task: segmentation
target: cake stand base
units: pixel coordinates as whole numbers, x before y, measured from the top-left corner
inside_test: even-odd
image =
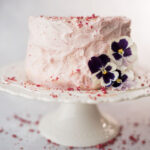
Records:
[[[96,104],[67,103],[62,103],[59,108],[46,116],[42,119],[39,125],[39,129],[42,135],[56,143],[66,146],[83,147],[93,146],[95,145],[104,143],[114,138],[118,135],[119,130],[119,126],[116,121],[109,117],[100,113],[98,108]]]

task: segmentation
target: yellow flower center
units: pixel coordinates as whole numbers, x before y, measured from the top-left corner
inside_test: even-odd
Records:
[[[121,83],[123,81],[121,79],[117,79],[116,81],[117,83]]]
[[[122,55],[124,53],[123,49],[119,49],[118,52],[118,53]]]
[[[102,72],[104,75],[107,74],[107,71],[104,69]]]

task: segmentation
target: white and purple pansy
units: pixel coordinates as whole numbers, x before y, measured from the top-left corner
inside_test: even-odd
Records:
[[[126,74],[122,74],[122,72],[121,71],[117,69],[116,71],[119,73],[118,79],[117,80],[113,82],[112,86],[115,87],[119,87],[123,82],[127,81],[128,77]]]
[[[111,51],[113,58],[117,64],[124,65],[124,66],[128,66],[131,62],[135,61],[136,57],[136,47],[135,43],[132,42],[131,38],[127,37],[122,37],[116,40],[113,40],[111,43]]]
[[[88,65],[90,70],[92,74],[94,74],[98,80],[100,80],[101,85],[105,87],[107,87],[111,86],[114,82],[115,81],[117,80],[119,76],[119,72],[117,70],[116,72],[117,66],[113,63],[112,63],[110,59],[106,54],[103,54],[97,57],[92,57],[90,61],[89,59]]]

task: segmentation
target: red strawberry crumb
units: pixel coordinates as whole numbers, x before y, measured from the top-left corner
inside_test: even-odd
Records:
[[[16,81],[17,81],[15,77],[8,77],[7,80]]]
[[[14,118],[18,120],[22,123],[31,124],[31,121],[25,119],[18,116],[19,115],[14,115]]]
[[[34,132],[36,130],[32,129],[29,129],[29,132]]]
[[[100,90],[104,93],[102,94],[107,94],[106,88],[104,87],[103,86]]]
[[[69,149],[73,149],[74,147],[73,146],[69,146]]]
[[[93,29],[93,26],[89,27],[92,29]]]
[[[23,150],[25,148],[21,147],[20,146],[20,150]]]
[[[40,131],[38,129],[37,134],[40,134]]]
[[[138,142],[139,138],[132,135],[129,136],[130,141],[134,142],[133,143],[133,144]]]
[[[50,145],[51,141],[50,138],[49,140],[48,138],[47,141]]]
[[[77,27],[82,28],[83,26],[83,24],[81,23],[77,25],[79,26]]]
[[[56,81],[59,80],[58,76],[57,78],[56,76]]]
[[[39,125],[39,121],[37,121],[39,120],[35,121],[35,125]]]
[[[19,126],[22,127],[23,125],[23,123],[20,123]]]
[[[86,24],[87,25],[88,25],[87,21]]]
[[[42,86],[38,84],[35,86],[40,87]]]
[[[1,128],[0,130],[0,134],[1,133],[5,130]]]
[[[15,134],[12,135],[13,138],[17,138],[17,135]]]
[[[68,23],[71,23],[71,21],[68,21]]]
[[[100,97],[101,95],[102,94],[98,94],[96,95]]]
[[[77,90],[80,91],[80,87],[77,87]]]
[[[141,86],[144,86],[144,83],[142,83]]]
[[[77,73],[78,72],[82,71],[80,69],[76,69]]]
[[[73,88],[69,88],[66,90],[70,91],[74,91],[74,89]]]
[[[101,144],[97,145],[95,147],[99,149],[105,147]]]
[[[141,140],[143,141],[141,142],[143,145],[147,143],[146,142],[145,140]]]
[[[71,92],[70,94],[69,92],[69,96],[72,96]]]
[[[140,124],[136,122],[132,125],[134,125],[134,127],[140,126],[138,125]]]
[[[124,144],[126,144],[126,140],[122,140],[122,144],[126,145]]]
[[[57,98],[59,96],[55,94],[50,94],[50,96],[54,97],[52,98]]]

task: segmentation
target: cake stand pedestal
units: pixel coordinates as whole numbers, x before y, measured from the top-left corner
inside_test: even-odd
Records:
[[[104,143],[116,137],[119,131],[119,127],[118,123],[111,118],[107,116],[100,113],[98,108],[96,104],[92,104],[72,103],[62,103],[58,109],[47,115],[41,120],[39,127],[39,129],[42,135],[56,143],[67,146],[83,147],[92,146],[102,143]]]
[[[142,73],[142,75],[139,74],[140,78],[136,78],[137,85],[133,86],[133,88],[127,91],[116,91],[109,89],[105,92],[101,90],[89,91],[72,91],[54,90],[45,88],[39,85],[29,83],[25,75],[24,64],[20,62],[13,64],[0,68],[0,90],[11,94],[27,98],[28,99],[44,101],[49,102],[60,102],[60,107],[46,116],[44,116],[39,125],[39,129],[42,135],[56,143],[68,146],[83,147],[91,146],[104,143],[116,137],[119,131],[119,124],[110,117],[106,115],[101,114],[97,106],[99,103],[106,102],[114,102],[126,100],[132,100],[137,99],[143,97],[150,96],[150,75],[140,70]],[[144,73],[147,76],[143,76]]]

